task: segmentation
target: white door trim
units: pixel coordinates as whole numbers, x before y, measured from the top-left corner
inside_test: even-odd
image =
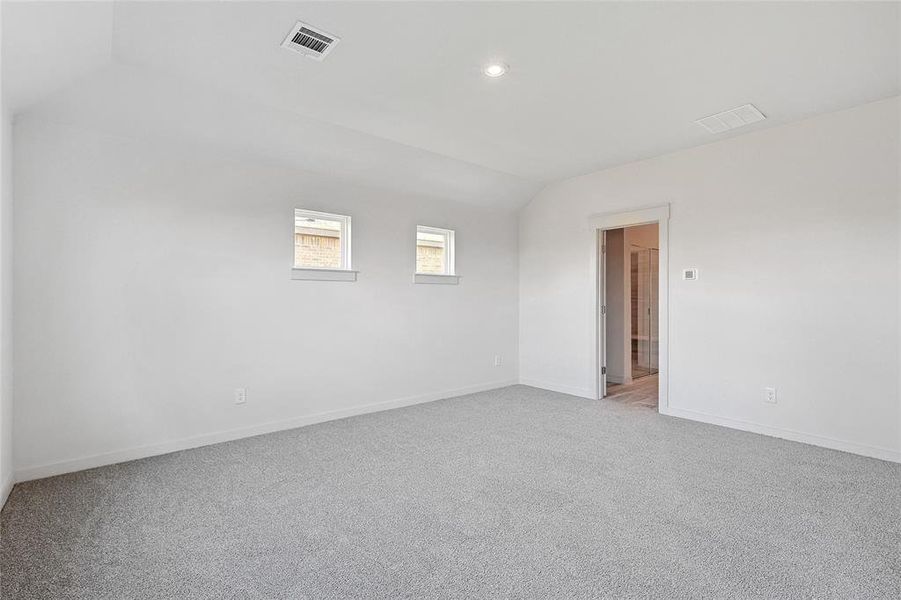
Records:
[[[668,289],[669,258],[668,253],[668,227],[670,208],[668,204],[622,212],[594,214],[588,217],[588,224],[592,232],[590,253],[591,261],[590,273],[593,279],[591,303],[593,326],[591,355],[594,386],[594,398],[601,399],[603,392],[600,375],[600,363],[603,356],[603,324],[600,314],[600,295],[603,279],[603,262],[598,260],[603,230],[655,223],[659,224],[659,278],[658,315],[659,339],[658,362],[658,412],[666,413],[669,406],[668,398],[669,378],[668,360],[669,356],[668,332],[669,328]]]

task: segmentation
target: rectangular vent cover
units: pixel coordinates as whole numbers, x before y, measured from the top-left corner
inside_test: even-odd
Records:
[[[694,121],[711,133],[721,133],[753,123],[761,121],[766,118],[758,109],[751,104],[748,104]]]
[[[321,61],[334,47],[341,39],[322,30],[302,22],[298,22],[291,31],[283,42],[282,47]]]

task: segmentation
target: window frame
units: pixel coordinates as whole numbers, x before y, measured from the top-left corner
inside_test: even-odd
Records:
[[[357,272],[352,269],[352,216],[300,208],[294,208],[294,231],[296,236],[297,222],[299,218],[309,218],[333,221],[340,223],[339,235],[340,263],[339,268],[308,266],[304,266],[293,263],[292,270],[292,279],[307,279],[345,281],[355,281]]]
[[[455,230],[424,225],[417,225],[415,230],[414,247],[414,283],[436,283],[455,284],[459,282],[459,277],[456,273],[455,244]],[[445,261],[443,273],[418,272],[418,239],[420,233],[425,233],[444,236]]]
[[[418,248],[418,237],[420,233],[424,233],[436,235],[441,235],[444,239],[445,261],[443,273],[421,272],[417,270],[418,265],[414,264],[414,273],[417,275],[430,275],[455,276],[454,243],[455,232],[453,230],[422,225],[416,225],[416,245]],[[418,264],[417,260],[413,262]],[[414,258],[418,259],[418,255]]]

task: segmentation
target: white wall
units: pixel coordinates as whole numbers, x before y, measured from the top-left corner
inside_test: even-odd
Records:
[[[642,248],[659,248],[659,227],[657,223],[650,224],[624,228],[625,242],[627,249],[633,244]],[[631,264],[631,256],[628,264]]]
[[[13,121],[12,116],[4,106],[0,123],[0,181],[0,507],[2,507],[12,486],[13,478],[13,327],[12,313],[13,287],[13,168],[12,151]]]
[[[522,211],[520,221],[520,378],[526,382],[589,397],[593,394],[592,366],[593,329],[589,215],[670,203],[670,408],[674,414],[901,461],[899,421],[899,98],[895,98],[560,182],[545,189]],[[699,267],[700,280],[684,283],[679,276],[683,267]],[[763,403],[763,386],[778,387],[778,405]]]
[[[15,456],[18,476],[24,479],[307,422],[324,413],[350,414],[360,406],[399,400],[398,404],[513,383],[517,377],[517,225],[514,213],[360,187],[293,169],[205,155],[183,145],[143,142],[84,129],[68,128],[25,117],[16,122],[16,355]],[[353,264],[360,272],[358,282],[291,281],[294,207],[350,214],[353,218]],[[415,224],[456,229],[458,285],[413,285]],[[247,405],[233,405],[235,387],[247,387]],[[494,367],[494,355],[503,357],[503,366]]]

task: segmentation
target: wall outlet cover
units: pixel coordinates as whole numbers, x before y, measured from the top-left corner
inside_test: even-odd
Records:
[[[246,388],[236,388],[234,391],[234,404],[242,404],[246,403]]]

